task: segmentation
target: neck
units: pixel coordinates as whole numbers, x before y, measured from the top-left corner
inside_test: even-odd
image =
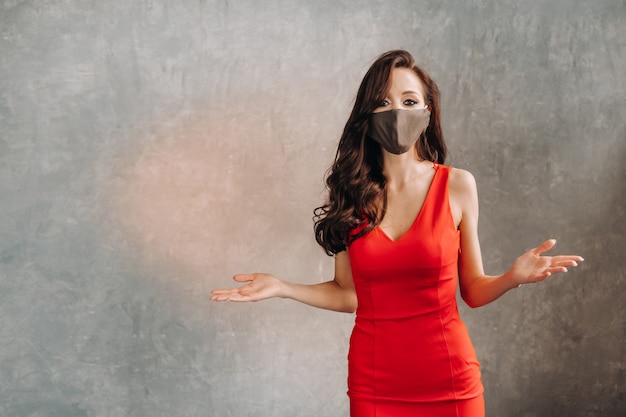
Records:
[[[382,150],[383,154],[383,173],[387,179],[387,183],[392,187],[401,187],[409,182],[418,175],[422,175],[433,164],[431,161],[419,160],[413,146],[408,152],[398,155]]]

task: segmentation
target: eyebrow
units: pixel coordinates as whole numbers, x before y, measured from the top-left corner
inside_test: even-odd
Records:
[[[421,94],[415,91],[409,90],[402,92],[402,95],[409,94],[413,94],[421,96]]]

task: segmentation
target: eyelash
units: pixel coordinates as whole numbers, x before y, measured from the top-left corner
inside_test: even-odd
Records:
[[[418,104],[420,103],[412,99],[408,99],[404,101],[404,104],[407,105],[413,106]],[[380,107],[382,107],[390,104],[390,102],[389,101],[385,99],[380,105]],[[411,103],[408,103],[409,102]]]

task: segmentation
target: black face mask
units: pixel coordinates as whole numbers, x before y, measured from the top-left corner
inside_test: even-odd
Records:
[[[430,117],[430,110],[426,109],[412,110],[395,109],[377,113],[372,113],[370,116],[367,135],[372,139],[379,143],[384,149],[393,154],[401,154],[407,152],[415,143],[428,126]]]

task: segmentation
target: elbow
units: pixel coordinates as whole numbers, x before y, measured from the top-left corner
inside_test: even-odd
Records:
[[[355,292],[351,292],[346,298],[342,312],[349,313],[355,313],[358,305],[356,294]]]
[[[466,305],[473,309],[477,308],[482,306],[482,304],[478,303],[465,301]]]
[[[354,301],[348,304],[347,307],[344,312],[349,313],[351,314],[356,312],[357,306],[358,305],[355,297]]]
[[[344,286],[335,278],[334,283],[338,291],[333,294],[334,301],[332,309],[339,312],[354,313],[356,310],[358,303],[355,287],[351,286]]]
[[[480,307],[484,305],[484,303],[479,302],[476,297],[471,296],[471,295],[464,291],[461,291],[461,297],[466,304],[468,306],[473,309]]]
[[[485,304],[483,295],[480,286],[476,285],[476,279],[472,280],[461,280],[460,285],[460,294],[462,299],[466,304],[468,306],[473,309],[483,306]]]

